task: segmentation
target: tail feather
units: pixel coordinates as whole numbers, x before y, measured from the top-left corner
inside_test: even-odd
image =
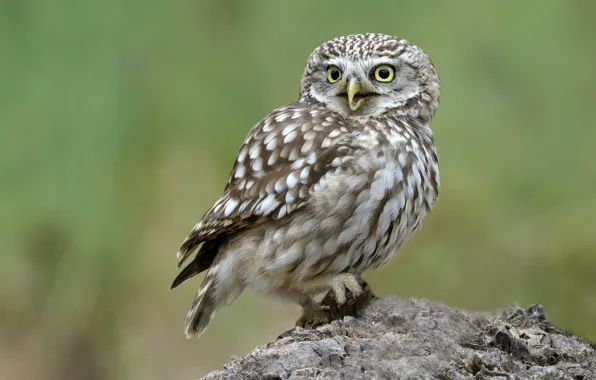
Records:
[[[185,325],[185,333],[187,338],[200,337],[207,327],[210,321],[214,315],[218,307],[219,302],[217,301],[214,277],[209,272],[203,282],[194,300],[191,308],[187,315]]]
[[[193,261],[184,268],[176,277],[172,283],[170,287],[170,290],[174,289],[187,280],[191,278],[200,272],[196,261]]]
[[[198,256],[181,271],[172,284],[173,289],[188,279],[208,268],[209,269],[197,293],[190,310],[187,315],[185,325],[185,333],[187,338],[198,337],[205,331],[211,319],[219,307],[229,303],[238,297],[245,287],[232,269],[234,265],[234,256],[217,256],[220,242],[207,242],[202,247]]]
[[[221,239],[215,239],[215,240],[204,242],[193,261],[188,264],[175,278],[170,288],[172,290],[187,280],[204,271],[210,268],[216,257],[221,245]]]

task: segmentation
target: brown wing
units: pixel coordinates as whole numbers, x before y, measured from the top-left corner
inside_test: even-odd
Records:
[[[183,243],[178,253],[179,267],[201,243],[215,239],[250,226],[285,217],[305,205],[314,186],[325,173],[334,166],[334,159],[349,150],[346,144],[337,144],[348,135],[348,130],[342,119],[323,108],[296,102],[287,106],[277,109],[252,128],[240,149],[223,194],[195,226]]]

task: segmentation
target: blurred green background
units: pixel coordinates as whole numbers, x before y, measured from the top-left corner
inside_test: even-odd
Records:
[[[442,194],[422,229],[383,269],[365,275],[377,293],[425,297],[468,309],[485,310],[518,304],[542,303],[557,325],[596,340],[596,192],[594,98],[596,50],[596,1],[397,2],[373,1],[281,1],[101,0],[0,0],[0,379],[131,379],[196,378],[288,330],[300,312],[295,305],[283,305],[248,294],[219,312],[200,341],[184,339],[183,321],[201,279],[194,280],[172,293],[167,290],[177,271],[175,253],[185,235],[221,192],[236,152],[250,127],[274,108],[296,99],[305,59],[318,44],[339,35],[373,31],[403,36],[429,52],[442,79],[442,101],[433,123],[441,162]]]

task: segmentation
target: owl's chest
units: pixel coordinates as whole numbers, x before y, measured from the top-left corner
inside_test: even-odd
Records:
[[[407,144],[389,145],[368,154],[362,160],[368,164],[369,182],[360,196],[355,209],[360,211],[361,223],[366,226],[366,238],[362,243],[362,251],[364,255],[361,265],[363,269],[379,266],[394,254],[401,245],[420,225],[424,217],[434,204],[438,194],[438,165],[433,147],[423,148],[417,142]]]

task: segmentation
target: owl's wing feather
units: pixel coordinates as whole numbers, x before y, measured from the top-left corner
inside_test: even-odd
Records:
[[[286,217],[305,205],[317,182],[326,172],[334,167],[334,159],[349,152],[349,145],[339,143],[349,133],[343,120],[324,108],[319,108],[296,102],[276,110],[252,128],[241,148],[229,177],[224,193],[205,214],[192,230],[182,245],[178,255],[180,266],[201,243],[265,222]]]

